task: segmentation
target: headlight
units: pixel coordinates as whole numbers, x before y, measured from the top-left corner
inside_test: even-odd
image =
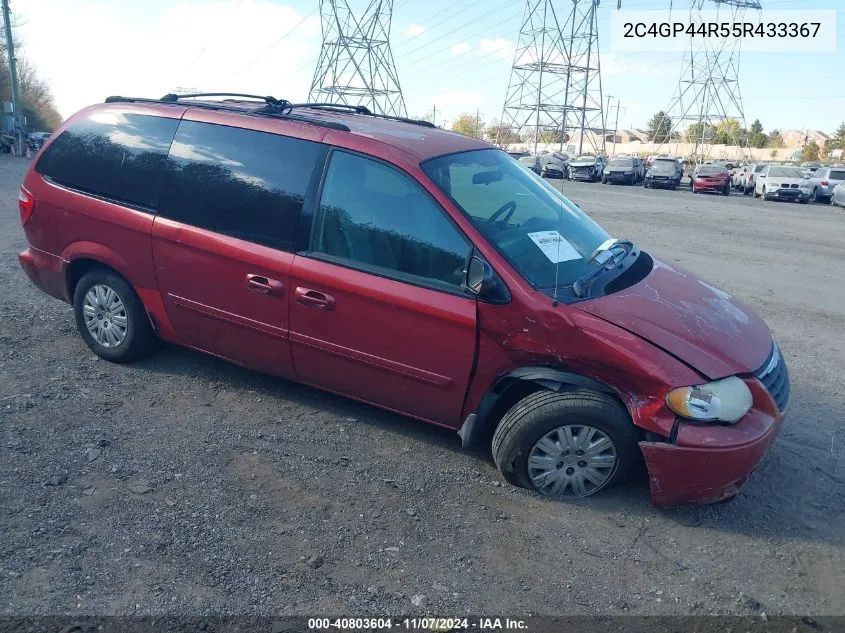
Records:
[[[750,410],[753,402],[752,394],[744,381],[736,376],[732,376],[721,380],[700,385],[677,388],[670,391],[666,398],[667,404],[671,410],[680,416],[691,420],[708,421],[736,422]]]

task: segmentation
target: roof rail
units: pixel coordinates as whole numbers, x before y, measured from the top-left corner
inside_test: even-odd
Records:
[[[250,109],[228,104],[224,102],[193,102],[180,104],[178,100],[190,96],[236,96],[251,97],[251,95],[236,95],[232,93],[198,93],[194,95],[166,95],[161,99],[140,98],[117,96],[110,96],[105,99],[105,103],[141,103],[171,105],[182,105],[186,107],[205,109],[229,112],[252,116],[262,116],[307,123],[322,127],[343,131],[350,131],[349,127],[340,122],[324,120],[291,113],[288,108],[288,102],[284,100],[277,100],[272,97],[252,97],[264,100],[266,105],[262,108]],[[266,100],[273,99],[274,104]]]
[[[336,103],[289,103],[280,107],[289,111],[293,109],[300,108],[316,109],[321,110],[346,112],[401,122],[432,128],[437,127],[432,123],[427,121],[389,115],[374,113],[364,106],[358,105],[351,105]]]
[[[240,93],[231,93],[222,92],[218,93],[187,93],[183,94],[169,93],[161,97],[160,101],[169,102],[176,102],[183,99],[202,97],[234,97],[252,99],[262,101],[269,105],[284,105],[289,103],[285,100],[279,100],[272,96],[264,96]]]

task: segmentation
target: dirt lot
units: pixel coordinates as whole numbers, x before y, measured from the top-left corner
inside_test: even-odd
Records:
[[[644,248],[699,273],[750,303],[771,325],[791,366],[794,399],[784,432],[753,479],[735,503],[657,511],[642,480],[581,503],[550,502],[503,484],[487,453],[463,453],[454,434],[170,346],[143,362],[123,367],[98,360],[76,335],[70,307],[34,290],[19,268],[15,254],[25,246],[15,201],[25,161],[0,156],[0,614],[160,614],[169,613],[334,614],[463,613],[618,614],[747,613],[832,615],[845,613],[845,401],[841,373],[845,350],[845,210],[634,188],[564,183],[567,193],[617,237],[631,237]]]

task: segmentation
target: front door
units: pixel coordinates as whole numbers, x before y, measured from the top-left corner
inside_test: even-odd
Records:
[[[290,276],[290,336],[295,375],[304,382],[406,414],[455,428],[459,421],[476,349],[476,299],[461,288],[463,272],[471,245],[419,183],[389,165],[348,152],[333,151],[327,171],[310,252],[295,257]]]
[[[153,255],[159,288],[178,341],[256,369],[285,376],[292,376],[288,318],[290,286],[289,277],[303,202],[321,147],[313,142],[263,132],[196,121],[182,121],[171,147],[168,170],[162,188],[160,211],[152,230]]]

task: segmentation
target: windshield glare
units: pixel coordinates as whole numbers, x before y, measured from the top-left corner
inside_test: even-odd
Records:
[[[669,160],[656,160],[653,165],[652,169],[656,171],[675,171],[676,165],[675,161]]]
[[[771,167],[767,175],[771,177],[794,178],[804,178],[804,174],[802,170],[798,168],[788,167]]]
[[[629,158],[620,158],[616,159],[611,159],[608,164],[608,166],[613,167],[620,167],[624,168],[633,166],[633,159]]]
[[[529,170],[512,161],[501,150],[485,149],[448,155],[426,161],[422,165],[425,172],[444,193],[452,199],[492,245],[503,254],[519,273],[535,287],[551,295],[555,287],[555,263],[559,262],[557,274],[558,288],[566,288],[585,272],[587,260],[596,248],[611,237],[603,229],[556,189]]]

